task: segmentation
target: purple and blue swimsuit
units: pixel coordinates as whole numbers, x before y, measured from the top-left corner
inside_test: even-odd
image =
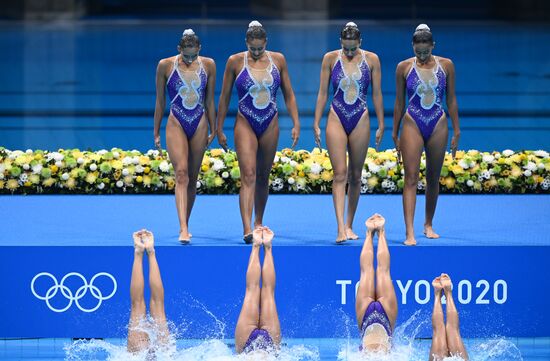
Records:
[[[276,95],[281,83],[280,73],[269,52],[266,52],[270,62],[269,66],[265,69],[253,69],[248,66],[247,54],[245,51],[243,68],[236,78],[236,86],[239,98],[238,109],[239,111],[249,123],[258,138],[263,134],[277,113]]]
[[[170,109],[171,113],[181,125],[188,139],[192,138],[196,130],[205,111],[204,102],[208,76],[199,58],[198,57],[199,68],[195,71],[185,71],[181,72],[178,68],[178,60],[180,56],[175,57],[174,67],[168,79],[167,84],[168,93],[171,100]]]
[[[438,121],[445,113],[442,104],[446,89],[446,74],[440,64],[437,57],[435,57],[436,64],[433,69],[421,69],[416,66],[416,57],[412,66],[406,78],[407,95],[409,100],[407,112],[417,125],[425,142],[428,141]]]
[[[332,103],[332,108],[338,117],[347,135],[350,135],[357,125],[362,116],[367,109],[367,92],[370,82],[370,69],[366,60],[364,51],[360,50],[362,55],[362,60],[356,65],[357,69],[351,74],[347,73],[342,60],[342,50],[338,54],[338,59],[334,65],[331,74],[331,81],[334,93]]]

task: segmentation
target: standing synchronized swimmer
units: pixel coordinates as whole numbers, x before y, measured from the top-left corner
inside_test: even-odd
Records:
[[[199,37],[190,29],[186,29],[178,46],[179,55],[160,60],[156,74],[156,102],[154,118],[154,132],[155,146],[161,150],[160,131],[166,100],[165,92],[167,88],[170,99],[170,112],[166,128],[166,138],[168,154],[173,165],[176,177],[175,196],[180,228],[179,233],[179,241],[185,244],[190,242],[191,235],[188,228],[188,223],[196,196],[196,184],[204,152],[215,136],[215,115],[214,95],[216,68],[213,60],[199,55],[201,47]],[[210,128],[210,135],[208,132],[207,117]]]
[[[288,111],[294,123],[292,131],[293,147],[298,141],[300,130],[296,100],[291,85],[285,58],[281,53],[266,51],[267,32],[259,22],[253,21],[249,25],[246,35],[247,51],[231,55],[227,61],[218,108],[218,118],[217,131],[219,144],[227,150],[227,139],[223,131],[223,126],[227,113],[233,85],[236,84],[239,100],[234,130],[234,135],[241,177],[239,200],[243,229],[243,239],[245,243],[252,243],[252,228],[251,221],[253,208],[255,213],[254,227],[261,226],[269,192],[269,177],[277,148],[279,135],[278,115],[276,101],[277,90],[281,87]]]
[[[246,275],[246,290],[244,300],[235,331],[235,345],[237,353],[250,352],[259,349],[269,351],[277,348],[281,340],[280,325],[275,300],[275,281],[276,277],[272,251],[273,232],[268,227],[256,227],[253,232],[253,244],[250,254]],[[259,255],[262,245],[264,249],[264,258],[263,267],[260,263]]]
[[[380,214],[375,214],[366,221],[367,231],[360,257],[360,267],[361,273],[356,298],[356,316],[361,335],[361,348],[364,353],[377,352],[389,352],[391,348],[391,338],[397,316],[398,309],[397,300],[390,272],[390,255],[385,234],[385,220]],[[373,240],[376,233],[378,233],[378,237],[376,277],[374,267],[374,253]]]
[[[452,293],[452,283],[450,277],[446,274],[442,274],[433,280],[432,284],[434,288],[434,306],[432,316],[432,326],[433,332],[430,352],[429,361],[440,361],[447,357],[457,356],[466,361],[468,361],[469,357],[464,345],[460,332],[459,325],[459,317]],[[445,295],[447,320],[445,324],[442,306],[442,295]]]
[[[374,53],[361,49],[361,34],[356,24],[351,22],[341,30],[340,40],[342,49],[331,51],[324,55],[320,78],[320,84],[315,111],[314,134],[317,145],[321,148],[321,134],[320,123],[326,104],[329,84],[332,83],[334,95],[328,116],[326,131],[327,146],[334,173],[332,188],[333,199],[337,222],[337,232],[336,243],[342,243],[349,239],[359,239],[352,229],[353,221],[359,200],[361,185],[361,178],[370,139],[370,123],[367,104],[367,89],[372,83],[372,96],[378,122],[378,129],[376,133],[376,145],[378,146],[382,138],[384,129],[383,101],[381,90],[381,74],[379,57]],[[344,217],[346,194],[346,183],[348,183],[348,208],[345,224]],[[349,165],[347,165],[347,155],[349,155]]]
[[[444,159],[448,137],[447,119],[442,103],[445,96],[449,114],[452,120],[454,132],[451,144],[453,157],[457,149],[460,135],[458,112],[455,90],[455,68],[450,59],[432,55],[435,43],[428,25],[422,24],[417,27],[412,39],[415,56],[399,63],[396,70],[396,97],[394,112],[393,138],[398,152],[402,155],[405,174],[405,183],[403,193],[403,206],[406,229],[405,245],[416,245],[413,225],[416,201],[416,194],[419,178],[419,169],[423,148],[426,153],[426,200],[424,234],[429,238],[440,238],[434,231],[432,225],[439,193],[439,178]],[[408,98],[408,105],[405,112],[405,92]],[[403,124],[400,138],[398,133],[402,120]]]

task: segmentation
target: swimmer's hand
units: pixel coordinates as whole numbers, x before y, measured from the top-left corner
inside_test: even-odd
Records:
[[[451,150],[452,158],[455,159],[456,153],[457,152],[460,135],[460,132],[455,132],[453,135],[451,142]]]
[[[292,129],[291,135],[293,142],[291,147],[294,151],[294,149],[298,141],[300,134],[300,130],[299,126],[294,126]]]
[[[216,136],[216,133],[210,133],[208,136],[207,141],[206,148],[210,147],[211,144]]]
[[[314,125],[313,127],[315,143],[319,150],[322,150],[321,145],[321,130],[319,126]]]
[[[384,127],[379,127],[376,132],[375,142],[376,146],[376,151],[378,152],[381,141],[383,137],[384,129]]]
[[[227,138],[223,131],[219,130],[218,129],[217,136],[219,145],[227,152],[228,150],[227,142]]]
[[[155,148],[159,150],[160,151],[162,151],[161,144],[160,136],[159,134],[155,134],[154,136],[154,140]]]
[[[401,151],[399,145],[399,139],[398,134],[397,132],[393,132],[392,135],[397,154],[397,165],[400,166],[402,162],[401,155]]]

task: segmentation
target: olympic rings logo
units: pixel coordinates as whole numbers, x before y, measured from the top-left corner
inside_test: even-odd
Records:
[[[30,285],[33,295],[37,298],[45,301],[49,309],[55,312],[59,313],[67,311],[72,305],[73,301],[81,311],[89,313],[95,311],[101,306],[102,302],[113,297],[117,290],[117,283],[114,277],[110,274],[105,272],[101,272],[94,275],[88,284],[86,279],[82,274],[75,272],[68,273],[58,282],[55,276],[47,272],[42,272],[34,276]],[[94,285],[94,281],[101,276],[110,278],[113,284],[113,291],[108,295],[104,296],[98,287]],[[35,283],[37,279],[44,276],[53,280],[53,285],[49,288],[44,296],[38,295],[35,289]],[[89,289],[92,296],[96,298],[98,302],[96,306],[92,308],[83,308],[79,302],[87,293]],[[50,300],[59,292],[68,300],[68,304],[63,308],[57,308],[51,305]],[[83,285],[77,289],[75,293],[64,284],[66,280],[71,277],[76,277],[82,280]]]

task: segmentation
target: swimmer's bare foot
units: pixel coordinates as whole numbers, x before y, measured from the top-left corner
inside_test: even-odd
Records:
[[[347,228],[346,228],[345,232],[347,239],[351,240],[355,240],[359,239],[359,236],[355,233],[354,232],[351,227]]]
[[[440,277],[440,281],[444,291],[446,294],[451,292],[452,290],[452,282],[450,278],[447,274],[443,273],[442,273]]]
[[[269,249],[272,247],[272,241],[274,237],[274,234],[272,230],[271,231],[268,227],[264,227],[262,228],[263,234],[263,242],[264,248]]]
[[[142,230],[138,231],[133,233],[133,237],[135,252],[137,254],[143,254],[145,250],[145,246],[142,239]]]
[[[255,228],[251,235],[252,239],[251,243],[252,242],[254,247],[258,247],[262,244],[263,240],[263,229],[261,228]]]
[[[379,231],[384,229],[385,221],[384,217],[377,213],[376,213],[371,216],[371,217],[367,219],[365,223],[367,227],[367,228],[370,232],[374,232]]]
[[[434,231],[431,225],[426,225],[424,226],[424,230],[423,232],[426,237],[432,239],[436,239],[441,237],[436,233]]]
[[[432,285],[434,289],[434,294],[437,296],[441,296],[441,292],[443,288],[442,284],[441,283],[441,277],[437,277],[432,281]]]
[[[341,244],[347,241],[348,239],[347,235],[345,231],[339,231],[336,238],[336,244]]]
[[[180,231],[179,237],[178,239],[180,243],[185,244],[189,244],[190,242],[191,235],[187,232],[182,231],[181,233]]]
[[[404,242],[403,241],[404,245],[411,246],[416,246],[417,244],[417,243],[414,237],[411,237],[407,238]]]
[[[145,248],[145,249],[149,255],[155,252],[154,245],[154,237],[152,232],[145,230],[142,234],[142,238]]]

